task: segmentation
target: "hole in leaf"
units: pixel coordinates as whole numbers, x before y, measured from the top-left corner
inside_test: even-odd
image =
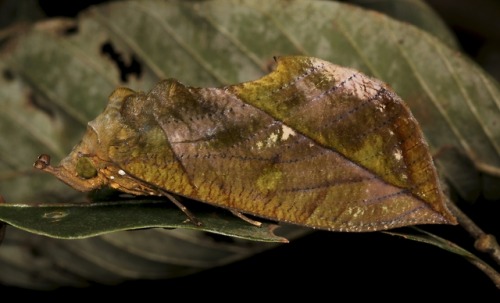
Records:
[[[112,44],[108,41],[102,45],[101,49],[101,53],[109,57],[116,64],[120,71],[120,77],[122,82],[127,82],[130,75],[135,75],[138,79],[140,76],[142,71],[140,63],[136,59],[132,54],[131,59],[130,57],[130,62],[126,62],[123,58],[122,54],[116,51]]]

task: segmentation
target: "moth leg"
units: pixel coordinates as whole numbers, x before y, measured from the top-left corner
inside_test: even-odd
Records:
[[[249,223],[250,224],[255,225],[253,226],[261,227],[262,223],[256,220],[254,220],[235,210],[230,210],[232,214],[241,219]]]
[[[160,192],[164,195],[176,205],[179,209],[185,213],[188,218],[193,224],[197,226],[201,226],[202,224],[202,222],[195,217],[181,202],[179,202],[177,198],[173,195],[167,192],[163,191]]]

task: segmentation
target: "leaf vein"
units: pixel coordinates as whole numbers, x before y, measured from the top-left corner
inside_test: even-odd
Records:
[[[335,22],[339,30],[339,33],[342,34],[349,43],[354,51],[358,54],[358,56],[361,60],[367,67],[371,74],[373,76],[377,78],[382,79],[382,76],[378,73],[377,68],[376,68],[372,65],[370,60],[363,54],[362,50],[363,48],[359,46],[357,42],[351,36],[344,25],[340,22]]]
[[[460,132],[455,126],[453,122],[450,118],[446,113],[445,109],[441,106],[433,92],[431,88],[427,83],[421,76],[416,67],[413,61],[404,49],[398,43],[394,43],[399,50],[403,58],[407,63],[409,67],[412,71],[417,81],[420,85],[429,98],[432,103],[436,108],[448,126],[451,131],[456,137],[462,146],[467,152],[470,155],[475,155],[472,149]],[[393,31],[389,31],[394,41],[398,38],[395,36]]]
[[[304,55],[308,53],[305,49],[299,42],[292,38],[293,36],[288,33],[285,29],[286,27],[283,26],[277,19],[273,17],[273,15],[268,13],[267,11],[263,10],[256,6],[255,5],[254,9],[258,11],[269,20],[273,23],[286,40],[287,40],[295,47],[299,54],[303,54]]]
[[[113,33],[122,41],[129,46],[131,50],[137,54],[141,59],[151,70],[159,79],[164,79],[168,77],[165,74],[154,62],[151,56],[146,52],[131,38],[129,38],[129,35],[123,31],[114,23],[109,21],[103,13],[97,9],[95,9],[96,15],[97,19]],[[136,3],[131,2],[132,6]]]
[[[222,84],[227,84],[230,82],[222,76],[218,74],[214,68],[201,56],[196,51],[196,50],[187,43],[178,35],[176,33],[169,24],[154,11],[146,10],[139,6],[146,13],[155,18],[162,27],[166,33],[174,39],[176,43],[190,55],[202,68],[206,71],[217,81]],[[195,9],[192,10],[195,11]]]
[[[262,64],[260,58],[242,43],[235,38],[230,32],[227,28],[223,27],[221,24],[217,23],[215,19],[211,17],[204,13],[202,13],[200,8],[197,5],[194,10],[198,15],[206,20],[208,24],[209,24],[216,30],[225,38],[230,42],[246,56],[250,59],[250,61],[256,65],[263,73],[267,72],[267,68]]]
[[[494,136],[481,118],[477,108],[471,98],[467,91],[465,90],[463,81],[458,77],[456,70],[450,62],[448,58],[444,55],[442,51],[442,47],[437,47],[437,44],[429,42],[429,44],[433,45],[435,50],[438,52],[439,56],[443,61],[445,65],[457,86],[466,103],[473,115],[477,122],[481,125],[481,129],[484,133],[489,139],[488,143],[492,144],[497,153],[500,154],[500,146],[494,141]],[[429,37],[426,37],[428,41],[430,41]]]

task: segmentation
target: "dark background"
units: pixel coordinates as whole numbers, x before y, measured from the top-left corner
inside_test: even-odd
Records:
[[[86,300],[110,298],[114,300],[133,299],[170,301],[174,300],[211,299],[229,301],[277,299],[320,300],[344,302],[358,300],[410,301],[427,300],[434,302],[438,300],[470,299],[476,302],[500,302],[500,292],[486,276],[464,258],[430,245],[410,241],[380,233],[350,234],[319,231],[280,247],[254,256],[245,260],[185,277],[166,280],[142,281],[132,281],[114,286],[95,285],[83,289],[62,288],[55,291],[41,292],[11,287],[0,287],[0,300],[11,295],[15,296],[12,300],[28,298],[38,301],[58,299],[72,300],[76,298]],[[500,74],[500,0],[427,0],[429,4],[439,13],[455,33],[465,52],[498,79]],[[473,206],[463,205],[465,211],[488,232],[500,235],[500,224],[498,219],[500,211],[499,201],[488,201],[482,200]],[[105,1],[69,1],[55,4],[51,1],[39,1],[47,16],[74,16],[89,5]],[[450,237],[472,251],[472,240],[464,233],[460,235],[452,234],[452,227],[438,226],[435,230],[442,234],[450,233]],[[488,256],[480,255],[486,260]]]

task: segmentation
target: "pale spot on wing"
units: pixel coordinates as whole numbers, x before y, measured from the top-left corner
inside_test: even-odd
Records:
[[[263,148],[268,148],[276,146],[280,142],[288,140],[291,137],[296,135],[295,131],[289,127],[283,124],[282,126],[281,124],[281,131],[279,130],[273,132],[265,139],[261,141],[257,141],[256,144],[256,148],[259,150]]]
[[[285,125],[282,125],[282,133],[281,140],[283,141],[287,140],[290,136],[295,136],[296,132],[295,134],[294,130],[289,127]]]
[[[381,103],[380,103],[376,105],[377,109],[381,112],[384,112],[386,105]]]
[[[353,215],[352,213],[352,217],[355,218],[359,216],[362,216],[364,214],[364,210],[361,208],[356,208],[355,212],[354,213]]]
[[[269,146],[273,146],[278,140],[278,134],[276,133],[271,133],[268,138],[267,141],[267,145]]]
[[[403,158],[403,156],[401,150],[397,149],[394,153],[393,155],[396,160],[399,161]]]

